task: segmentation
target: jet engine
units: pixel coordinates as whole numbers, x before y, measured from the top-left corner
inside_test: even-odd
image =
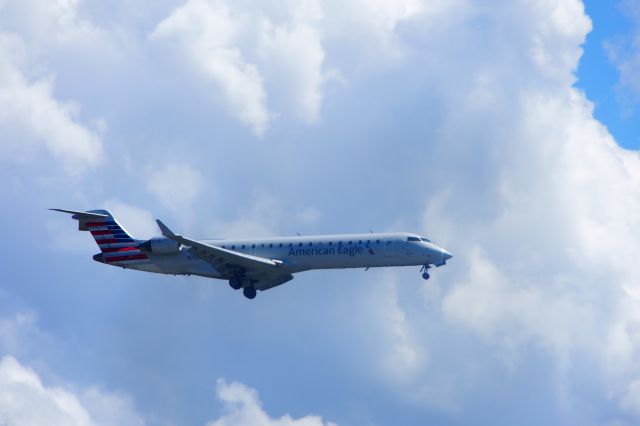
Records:
[[[171,254],[179,252],[180,244],[175,241],[168,238],[162,237],[154,237],[141,244],[138,246],[141,250],[156,254]]]

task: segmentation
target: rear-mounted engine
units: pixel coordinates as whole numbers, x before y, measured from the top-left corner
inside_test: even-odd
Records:
[[[177,242],[168,238],[162,237],[155,237],[143,243],[138,246],[141,250],[152,253],[157,254],[170,254],[177,253],[180,248],[180,244]]]

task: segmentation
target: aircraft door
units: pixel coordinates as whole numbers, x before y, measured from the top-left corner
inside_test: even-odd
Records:
[[[395,240],[385,240],[384,243],[384,252],[385,256],[389,257],[395,255]]]

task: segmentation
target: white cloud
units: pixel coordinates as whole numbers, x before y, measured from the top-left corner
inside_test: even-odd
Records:
[[[226,221],[220,221],[216,223],[211,231],[214,238],[250,238],[252,237],[276,235],[285,214],[278,199],[266,192],[261,192],[254,197],[250,206],[246,208],[242,208],[233,219]]]
[[[255,65],[246,61],[236,43],[236,38],[242,24],[237,16],[231,13],[227,5],[220,1],[190,0],[187,3],[173,11],[170,16],[161,21],[150,36],[151,40],[177,40],[177,45],[196,68],[201,73],[215,82],[219,91],[223,93],[227,105],[242,123],[249,126],[258,137],[263,135],[271,118],[266,102],[266,91],[263,83],[263,79]]]
[[[420,346],[412,335],[410,320],[401,306],[398,299],[396,276],[387,271],[383,280],[372,294],[372,309],[375,317],[378,322],[377,326],[386,343],[380,347],[379,371],[384,372],[392,381],[403,382],[411,382],[419,371],[426,361],[426,348]]]
[[[127,230],[134,238],[147,239],[160,234],[155,221],[153,214],[146,209],[129,204],[116,199],[112,199],[105,202],[104,208],[110,211],[123,228]]]
[[[0,317],[0,351],[7,353],[14,353],[25,347],[24,337],[28,335],[32,336],[35,334],[39,334],[36,325],[36,320],[35,315],[31,312],[18,312],[11,316]],[[0,293],[2,300],[6,298],[4,294]]]
[[[59,386],[46,386],[36,372],[29,368],[22,365],[13,356],[4,356],[0,361],[0,423],[7,426],[42,425],[119,425],[123,424],[134,425],[144,423],[135,411],[130,401],[126,398],[116,394],[105,393],[95,388],[90,389],[83,395],[77,394],[67,388]]]
[[[0,140],[2,145],[0,154],[4,159],[22,163],[30,163],[41,145],[57,160],[63,164],[67,172],[77,175],[99,164],[102,160],[103,150],[100,135],[95,131],[79,123],[77,119],[78,107],[69,103],[62,103],[53,96],[53,78],[49,77],[30,82],[22,69],[27,67],[26,48],[19,36],[0,31],[0,56],[4,59],[0,64]]]
[[[555,355],[561,366],[568,362],[571,351],[577,346],[591,350],[595,350],[595,343],[591,339],[596,331],[600,333],[596,314],[586,305],[576,300],[574,290],[565,288],[566,283],[561,282],[559,278],[551,277],[556,283],[526,282],[530,279],[525,275],[511,274],[497,266],[477,249],[470,248],[468,258],[459,259],[469,266],[469,276],[462,284],[455,287],[443,301],[443,313],[446,318],[469,327],[485,338],[494,341],[500,345],[504,351],[504,360],[510,365],[516,361],[511,357],[522,355],[511,351],[531,341],[538,343],[543,349]]]
[[[135,425],[144,423],[140,417],[136,414],[129,400],[117,394],[108,394],[94,388],[87,391],[85,395],[79,395],[68,389],[57,386],[46,386],[35,371],[22,365],[13,356],[4,356],[0,362],[0,423],[7,426],[42,425],[119,425],[124,424]]]
[[[20,1],[5,1],[0,6],[0,27],[11,32],[18,33],[28,41],[29,45],[39,51],[54,46],[74,44],[94,45],[105,36],[104,32],[79,15],[79,10],[82,0],[22,0]]]
[[[274,81],[274,87],[279,89],[279,92],[287,92],[286,98],[290,100],[289,110],[306,122],[313,123],[319,119],[322,100],[322,86],[325,79],[322,68],[325,57],[325,53],[321,42],[320,23],[322,19],[322,8],[320,3],[314,0],[293,3],[290,22],[275,26],[266,16],[262,20],[262,27],[260,32],[259,53],[262,61],[270,72],[270,76]]]
[[[217,389],[218,396],[224,405],[225,414],[215,420],[208,422],[207,426],[290,426],[330,426],[335,424],[331,422],[324,422],[321,417],[314,415],[310,415],[297,419],[292,418],[290,415],[286,414],[278,418],[272,418],[263,408],[256,391],[246,386],[241,383],[235,382],[228,383],[223,380],[218,380]]]
[[[252,128],[256,135],[262,136],[276,117],[292,115],[307,124],[318,124],[327,84],[332,81],[345,82],[340,65],[350,67],[350,61],[335,61],[339,66],[328,66],[324,42],[325,37],[336,45],[345,44],[351,50],[348,55],[360,57],[363,50],[378,64],[383,64],[387,58],[398,54],[395,32],[399,23],[415,18],[425,12],[434,18],[454,8],[448,2],[437,2],[426,5],[419,0],[382,1],[321,2],[314,0],[279,2],[263,2],[259,4],[232,3],[221,0],[189,0],[158,24],[150,36],[150,40],[171,42],[182,52],[197,71],[214,82],[228,107],[240,122]],[[348,69],[349,74],[357,69]]]
[[[390,280],[373,293],[381,338],[369,360],[391,380],[384,393],[456,409],[458,417],[474,410],[480,393],[488,392],[486,398],[502,398],[487,381],[510,391],[517,387],[496,373],[494,360],[527,385],[531,375],[552,370],[559,387],[557,397],[579,399],[604,418],[612,400],[633,416],[638,414],[640,337],[640,282],[635,255],[640,251],[639,210],[640,167],[637,153],[622,150],[593,116],[591,104],[571,86],[584,37],[590,26],[581,3],[574,0],[503,1],[490,6],[465,1],[339,2],[318,4],[311,1],[288,10],[189,0],[156,27],[152,40],[176,41],[194,66],[216,85],[234,116],[261,135],[274,116],[266,102],[273,108],[319,124],[328,135],[336,129],[321,120],[327,69],[336,65],[354,84],[358,97],[372,85],[394,81],[382,107],[368,109],[376,119],[369,122],[371,161],[360,161],[362,152],[339,151],[339,155],[352,156],[349,174],[377,168],[375,154],[390,142],[380,138],[390,111],[411,102],[411,114],[394,115],[399,127],[397,156],[424,156],[424,166],[404,181],[414,196],[425,199],[424,226],[427,233],[454,253],[454,259],[419,290]],[[289,212],[283,200],[301,195],[285,188],[274,197],[264,193],[226,213],[232,217],[213,226],[217,237],[272,235],[296,222],[306,225],[320,220],[313,209]],[[152,170],[147,187],[165,207],[193,203],[202,189],[202,176],[190,167],[172,164]],[[28,66],[21,65],[19,38],[9,50],[16,59],[0,63],[0,69],[28,95],[32,91],[48,100],[60,123],[79,125],[72,107],[55,102],[52,81],[26,78]],[[217,421],[230,423],[254,415],[269,419],[254,392],[242,385],[223,384],[219,388],[229,412]],[[150,212],[114,200],[106,205],[137,236],[158,234]],[[367,78],[401,46],[408,65],[386,70],[385,80]],[[378,204],[381,215],[414,223],[416,211]],[[358,187],[374,196],[403,189],[391,180]],[[301,163],[295,170],[311,171],[317,160],[302,150],[282,159]],[[21,346],[2,335],[30,319],[17,317],[0,323],[0,337],[15,348]],[[350,110],[373,102],[371,98],[345,100]],[[87,162],[88,154],[66,148],[62,151]],[[322,225],[333,226],[340,215],[320,217]],[[587,371],[597,390],[582,390]],[[86,397],[75,396],[84,411],[92,416]],[[389,174],[407,176],[391,160]],[[270,169],[256,163],[256,175]],[[473,395],[474,401],[465,401],[465,391]],[[543,388],[547,377],[535,377]],[[374,52],[375,60],[360,51]]]
[[[147,184],[147,189],[156,196],[162,205],[169,210],[175,212],[188,212],[195,201],[200,194],[204,186],[203,180],[200,174],[197,170],[186,164],[180,164],[170,163],[159,169],[150,170],[146,178]],[[211,197],[211,188],[209,185],[207,197]]]
[[[636,380],[629,384],[623,395],[621,402],[622,407],[626,410],[640,417],[640,380]]]
[[[424,13],[434,16],[441,14],[454,7],[457,1],[441,1],[401,0],[392,2],[381,0],[366,1],[362,0],[354,0],[346,2],[329,2],[328,11],[333,19],[337,19],[337,25],[332,27],[330,23],[328,27],[337,30],[349,37],[348,28],[363,33],[368,37],[369,41],[374,43],[378,47],[382,47],[384,53],[390,53],[386,49],[393,48],[392,44],[397,41],[395,32],[399,24],[405,21],[416,17]]]
[[[130,397],[119,392],[109,392],[98,386],[79,388],[56,378],[56,385],[50,385],[33,369],[18,361],[17,358],[36,359],[34,363],[47,373],[47,366],[61,346],[60,341],[40,328],[36,314],[32,311],[16,310],[12,308],[12,297],[0,291],[0,304],[5,313],[0,319],[0,408],[0,424],[8,426],[19,425],[92,425],[101,426],[129,424],[133,425],[144,424],[143,420],[137,413],[133,402]],[[12,315],[5,314],[12,310]]]
[[[453,164],[465,165],[455,140],[465,140],[466,149],[473,151],[474,159],[470,172],[451,176],[444,189],[434,195],[426,210],[425,227],[443,233],[443,243],[455,253],[451,265],[436,275],[449,290],[442,299],[443,318],[471,331],[500,350],[506,368],[518,368],[532,346],[552,357],[560,406],[576,395],[566,391],[573,386],[571,368],[578,362],[588,363],[601,375],[610,395],[623,405],[624,390],[640,373],[635,361],[640,347],[640,337],[635,331],[638,323],[640,278],[632,253],[640,251],[640,221],[631,212],[640,210],[640,159],[637,154],[619,148],[603,126],[593,118],[593,106],[582,93],[571,87],[582,41],[589,28],[581,3],[567,2],[527,2],[527,8],[539,18],[530,20],[533,24],[516,43],[536,47],[533,57],[513,56],[508,64],[509,73],[525,73],[526,81],[500,77],[502,70],[473,64],[465,72],[475,76],[480,70],[486,77],[463,86],[463,92],[451,93],[446,100],[450,113],[442,129]],[[488,84],[490,97],[478,97],[478,85]],[[474,204],[472,215],[465,209]],[[493,52],[502,59],[505,52]],[[532,59],[533,69],[525,66]]]
[[[243,205],[239,206],[237,210],[233,211],[233,218],[227,220],[219,218],[212,226],[203,230],[206,235],[210,235],[216,238],[239,238],[264,237],[302,232],[315,224],[320,215],[319,211],[311,206],[298,209],[287,206],[286,201],[274,195],[269,191],[261,189]]]

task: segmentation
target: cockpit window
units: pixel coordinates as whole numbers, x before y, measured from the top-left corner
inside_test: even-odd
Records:
[[[417,242],[421,241],[421,239],[417,237],[408,237],[407,240],[409,242]]]
[[[428,239],[423,237],[420,239],[425,242],[431,243],[432,242]]]

